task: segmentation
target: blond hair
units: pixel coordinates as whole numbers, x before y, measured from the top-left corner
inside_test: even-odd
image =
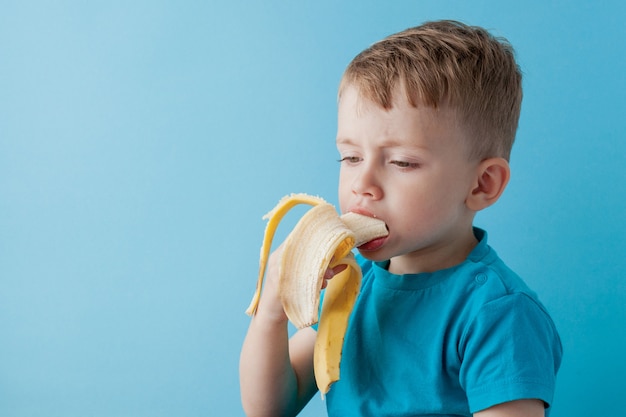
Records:
[[[455,21],[435,21],[402,31],[374,44],[355,57],[346,69],[339,88],[339,97],[348,84],[359,89],[361,95],[386,109],[391,109],[393,101],[392,93],[396,87],[403,86],[409,103],[416,108],[420,104],[435,107],[447,105],[455,111],[472,139],[470,157],[478,158],[499,157],[509,159],[517,128],[522,100],[522,76],[514,56],[514,50],[507,40],[495,37],[482,28],[469,26]]]

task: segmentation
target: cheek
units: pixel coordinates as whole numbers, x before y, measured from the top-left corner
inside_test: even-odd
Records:
[[[449,184],[441,184],[434,180],[429,182],[409,185],[398,189],[395,194],[396,199],[390,206],[398,210],[405,224],[403,225],[407,230],[416,228],[420,229],[427,228],[429,224],[438,222],[443,218],[450,216],[450,211],[455,210],[458,205],[458,197],[457,192],[450,189]]]
[[[346,176],[340,172],[339,177],[338,189],[338,193],[339,207],[341,212],[344,213],[347,208],[348,200],[351,193],[350,188],[347,183]]]
[[[338,200],[339,206],[338,208],[341,214],[344,214],[350,207],[350,198],[349,193],[339,191]]]
[[[339,170],[339,182],[338,186],[339,202],[342,210],[345,209],[344,204],[347,204],[351,194],[352,194],[352,181],[348,175],[346,174],[344,170]]]

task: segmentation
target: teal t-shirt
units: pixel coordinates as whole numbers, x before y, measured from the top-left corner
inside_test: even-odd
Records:
[[[374,263],[358,256],[363,273],[362,287],[354,309],[344,343],[339,381],[332,385],[326,398],[329,417],[372,416],[467,416],[500,403],[520,399],[542,399],[548,408],[553,398],[556,374],[561,363],[562,349],[560,339],[551,318],[536,296],[517,275],[504,265],[495,252],[488,246],[486,232],[474,229],[479,242],[464,263],[450,269],[429,273],[399,276],[387,272],[387,263]]]

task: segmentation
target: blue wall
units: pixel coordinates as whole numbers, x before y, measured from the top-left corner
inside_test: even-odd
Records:
[[[621,415],[626,345],[626,265],[625,25],[626,9],[623,2],[543,1],[444,1],[260,2],[148,1],[58,2],[3,0],[0,11],[0,416],[241,416],[237,373],[239,349],[249,320],[243,313],[253,291],[265,213],[283,195],[293,192],[317,193],[336,203],[335,92],[343,68],[357,52],[383,36],[430,19],[452,18],[483,26],[511,39],[525,73],[525,103],[512,163],[513,179],[499,204],[480,215],[476,223],[489,229],[491,241],[502,257],[536,289],[553,314],[564,341],[565,354],[552,417]],[[303,416],[323,415],[323,403],[317,396]]]

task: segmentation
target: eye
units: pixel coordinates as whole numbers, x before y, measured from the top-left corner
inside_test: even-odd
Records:
[[[338,162],[342,163],[346,162],[345,163],[353,164],[357,163],[361,161],[361,158],[356,156],[345,156],[338,160]]]
[[[412,162],[405,161],[399,160],[393,160],[389,163],[397,166],[400,168],[405,168],[409,169],[410,168],[417,168],[421,165],[420,164]]]

